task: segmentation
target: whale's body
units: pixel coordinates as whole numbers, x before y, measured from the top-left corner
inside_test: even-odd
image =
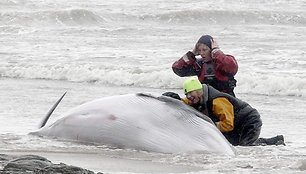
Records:
[[[231,155],[235,154],[233,148],[207,116],[200,113],[178,100],[167,97],[155,97],[151,95],[143,94],[128,94],[97,99],[74,108],[62,115],[60,119],[49,125],[47,125],[32,134],[44,136],[49,136],[64,139],[74,140],[82,142],[99,143],[97,144],[109,145],[120,148],[127,148],[154,152],[171,153],[176,153],[198,151],[203,151]]]

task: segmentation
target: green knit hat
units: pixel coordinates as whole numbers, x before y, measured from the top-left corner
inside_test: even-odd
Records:
[[[185,94],[186,94],[192,91],[202,89],[203,87],[203,86],[200,81],[199,81],[197,76],[193,76],[191,77],[190,77],[184,81],[183,88]]]

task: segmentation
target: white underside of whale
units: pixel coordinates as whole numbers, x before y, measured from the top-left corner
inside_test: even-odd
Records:
[[[126,148],[153,152],[172,153],[177,153],[199,151],[203,151],[230,155],[234,155],[234,149],[217,128],[212,123],[209,118],[178,100],[163,96],[161,97],[155,97],[151,95],[143,94],[129,94],[102,98],[89,102],[74,108],[62,115],[60,119],[49,125],[47,125],[32,134],[54,137],[64,139],[108,145],[120,148]]]

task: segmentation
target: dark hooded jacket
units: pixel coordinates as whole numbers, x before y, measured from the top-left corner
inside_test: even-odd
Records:
[[[230,143],[234,145],[252,145],[258,138],[260,134],[262,123],[260,116],[257,110],[253,108],[247,103],[243,101],[228,94],[219,91],[208,85],[203,84],[203,91],[204,103],[198,106],[193,106],[198,110],[202,112],[209,117],[210,117]]]

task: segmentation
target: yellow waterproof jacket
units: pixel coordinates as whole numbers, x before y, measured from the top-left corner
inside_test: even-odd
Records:
[[[206,115],[210,117],[215,123],[220,131],[223,132],[228,132],[233,130],[234,128],[234,108],[230,101],[227,98],[223,97],[219,97],[212,100],[212,104],[211,111],[205,110],[199,110],[202,112]],[[183,102],[189,105],[191,105],[190,101],[186,98],[182,98]],[[217,118],[211,118],[211,115],[215,115],[213,116]]]
[[[219,122],[216,122],[216,124],[218,128],[221,132],[228,132],[233,130],[234,128],[234,108],[233,106],[227,98],[223,97],[219,97],[217,98],[212,100],[212,113],[218,118]]]

